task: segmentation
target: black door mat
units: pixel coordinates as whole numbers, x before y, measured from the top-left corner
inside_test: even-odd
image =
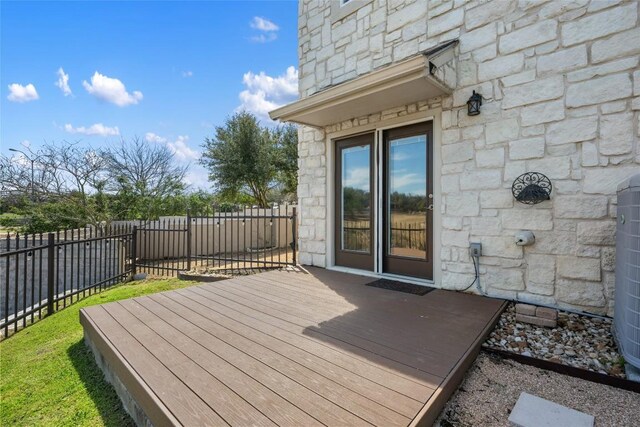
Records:
[[[421,296],[426,294],[436,289],[435,288],[413,284],[393,280],[385,279],[380,279],[366,284],[366,286],[370,286],[384,289],[408,293]]]

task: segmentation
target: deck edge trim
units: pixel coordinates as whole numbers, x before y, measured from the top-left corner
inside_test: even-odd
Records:
[[[480,351],[482,343],[486,337],[495,326],[509,302],[503,301],[490,320],[478,335],[472,344],[460,358],[438,388],[427,401],[423,407],[412,420],[408,427],[418,427],[431,426],[438,416],[455,389],[460,384],[466,373]]]
[[[148,419],[154,426],[172,426],[181,425],[179,421],[149,387],[136,371],[106,337],[85,309],[80,309],[80,322],[83,327],[85,344],[92,352],[96,358],[102,356],[112,375],[123,385],[128,395],[142,412],[144,417]],[[105,380],[112,385],[102,366],[98,362],[98,366],[103,373]],[[115,386],[114,388],[125,409],[128,407]],[[136,421],[135,413],[130,415]]]

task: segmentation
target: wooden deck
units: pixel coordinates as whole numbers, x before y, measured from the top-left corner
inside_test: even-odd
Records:
[[[473,361],[486,334],[490,331],[503,307],[502,301],[466,294],[435,290],[423,296],[365,286],[372,278],[312,268],[308,272],[272,271],[83,309],[80,316],[87,340],[98,356],[154,425],[286,425],[295,426],[330,425],[431,425]]]

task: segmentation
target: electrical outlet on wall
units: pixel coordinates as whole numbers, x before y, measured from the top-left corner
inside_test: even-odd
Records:
[[[473,257],[478,257],[482,256],[482,244],[477,242],[476,243],[472,242],[471,244],[470,242],[470,255]]]

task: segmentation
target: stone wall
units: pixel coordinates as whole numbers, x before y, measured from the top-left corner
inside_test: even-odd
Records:
[[[303,0],[300,5],[300,92],[303,97],[417,53],[447,39],[458,38],[458,85],[453,95],[429,103],[442,109],[441,151],[435,154],[442,165],[440,210],[442,215],[441,263],[443,288],[458,288],[473,281],[473,267],[468,252],[469,241],[483,242],[481,282],[493,295],[611,315],[614,291],[616,183],[640,170],[640,31],[638,3],[612,0],[533,1],[443,1],[375,0],[342,20],[331,23],[330,2]],[[324,130],[300,129],[300,262],[325,266],[327,160],[325,154],[326,133],[427,108],[427,102],[411,105],[342,123]],[[531,207],[513,201],[510,188],[514,178],[527,171],[541,171],[551,179],[554,189],[551,200]],[[468,117],[465,104],[474,89],[484,96],[481,115]],[[534,231],[537,243],[525,248],[514,245],[514,233],[522,228]]]

